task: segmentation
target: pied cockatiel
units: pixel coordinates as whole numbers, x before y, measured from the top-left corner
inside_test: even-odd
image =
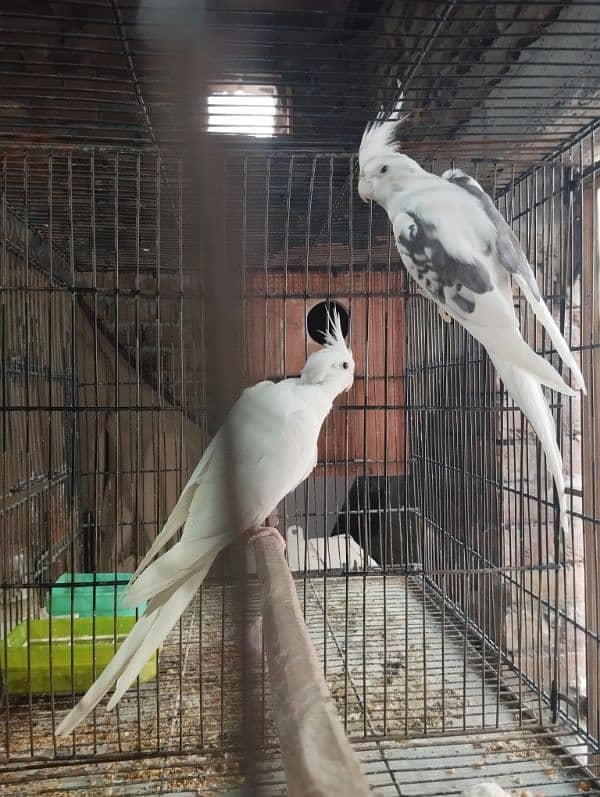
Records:
[[[359,194],[364,201],[374,201],[384,208],[392,224],[396,246],[405,266],[423,293],[438,305],[441,313],[455,319],[484,346],[505,386],[532,426],[540,440],[558,492],[561,525],[567,529],[567,511],[561,454],[556,441],[555,425],[541,387],[545,385],[569,396],[576,395],[549,362],[534,352],[521,336],[514,307],[512,280],[516,282],[551,339],[559,355],[570,370],[573,383],[585,393],[584,380],[575,359],[544,302],[529,263],[515,235],[478,182],[458,169],[449,170],[440,177],[428,172],[412,159],[399,151],[397,129],[402,119],[394,121],[388,119],[368,125],[363,135],[359,152]]]
[[[334,309],[323,348],[309,355],[299,378],[289,378],[277,383],[265,381],[245,390],[233,407],[226,421],[204,453],[161,532],[140,564],[125,596],[125,606],[135,607],[148,600],[146,609],[109,664],[85,695],[61,722],[57,730],[58,735],[70,733],[117,682],[107,709],[113,708],[176,623],[202,583],[218,553],[245,531],[253,529],[265,520],[285,497],[307,478],[316,465],[318,436],[335,398],[353,385],[354,365],[352,354],[345,343],[339,316]],[[183,525],[180,541],[152,563],[154,557]],[[227,509],[232,498],[236,504],[235,514]]]

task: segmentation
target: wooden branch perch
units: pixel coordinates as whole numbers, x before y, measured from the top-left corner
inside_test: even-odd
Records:
[[[282,552],[282,546],[275,536],[262,533],[254,539],[257,573],[263,589],[263,634],[271,689],[273,713],[278,731],[289,797],[365,797],[370,794],[370,788],[360,770],[359,763],[346,735],[332,700],[304,621],[294,582]]]

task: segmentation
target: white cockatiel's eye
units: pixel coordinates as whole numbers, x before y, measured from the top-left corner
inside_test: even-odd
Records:
[[[342,364],[343,369],[348,369],[349,367],[349,363],[345,361]]]
[[[380,174],[384,174],[388,171],[388,167],[387,165],[383,165],[380,169]]]

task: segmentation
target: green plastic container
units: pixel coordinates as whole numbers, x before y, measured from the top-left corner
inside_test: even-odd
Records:
[[[29,646],[28,641],[28,623],[24,621],[11,631],[6,641],[0,641],[0,664],[4,691],[12,695],[28,695],[30,690],[32,694],[65,694],[85,692],[111,660],[114,654],[136,622],[135,617],[116,617],[77,618],[72,621],[73,646],[71,643],[71,619],[54,617],[53,618],[29,621]],[[140,672],[140,679],[143,683],[156,677],[157,657],[155,652]],[[116,648],[113,640],[116,626]]]
[[[115,579],[115,573],[78,573],[64,573],[56,580],[51,588],[52,600],[48,597],[46,608],[49,614],[55,617],[60,616],[71,616],[71,594],[73,590],[73,605],[72,609],[74,617],[108,616],[135,616],[135,609],[122,606],[122,599],[125,589],[133,574],[127,573],[118,573]],[[72,583],[89,584],[93,581],[96,586],[67,586]],[[144,602],[139,608],[140,614],[146,608]],[[116,592],[116,611],[115,608],[115,590]]]

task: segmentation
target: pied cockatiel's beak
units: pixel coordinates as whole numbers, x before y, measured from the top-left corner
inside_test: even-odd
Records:
[[[358,192],[361,199],[365,202],[367,202],[373,199],[373,193],[372,184],[370,180],[368,180],[361,176],[359,176],[358,188]]]

